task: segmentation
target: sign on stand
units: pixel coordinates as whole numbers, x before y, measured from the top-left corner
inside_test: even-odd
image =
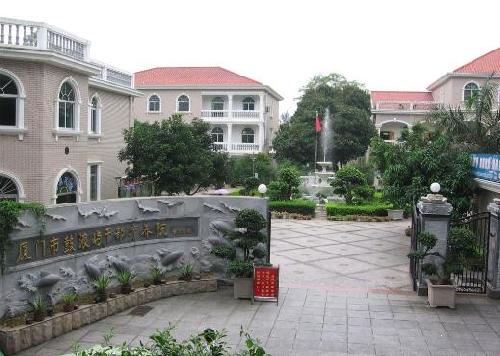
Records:
[[[254,269],[253,296],[253,300],[262,301],[275,301],[278,305],[279,295],[279,266],[276,267],[272,266],[255,266]]]

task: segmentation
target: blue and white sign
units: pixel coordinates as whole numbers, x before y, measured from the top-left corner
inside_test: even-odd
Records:
[[[472,161],[473,175],[476,179],[477,178],[494,182],[500,183],[500,155],[496,154],[471,154]]]

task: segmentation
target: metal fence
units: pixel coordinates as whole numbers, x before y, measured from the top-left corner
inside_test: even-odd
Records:
[[[415,251],[419,249],[418,235],[420,234],[421,228],[421,217],[418,210],[415,205],[413,205],[412,214],[411,239],[411,250]],[[414,258],[410,258],[410,274],[412,279],[413,289],[415,292],[418,286],[417,283],[421,277],[421,271],[420,264],[419,260]]]

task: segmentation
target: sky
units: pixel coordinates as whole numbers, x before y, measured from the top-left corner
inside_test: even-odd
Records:
[[[500,11],[500,1],[490,0],[409,0],[389,1],[351,0],[347,1],[325,0],[294,1],[264,0],[243,1],[233,0],[130,1],[96,0],[76,1],[25,0],[21,1],[1,1],[0,16],[48,23],[91,41],[90,54],[92,58],[131,72],[159,66],[220,66],[260,81],[274,89],[284,97],[279,111],[294,113],[300,89],[315,75],[335,72],[362,83],[370,90],[424,90],[434,80],[473,59],[500,46],[498,15]]]

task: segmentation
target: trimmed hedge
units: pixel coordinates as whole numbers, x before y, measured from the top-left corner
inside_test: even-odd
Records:
[[[348,205],[344,203],[335,203],[327,204],[326,208],[328,216],[334,216],[357,215],[380,216],[387,216],[387,210],[392,208],[392,204],[388,203],[382,203],[379,202],[375,203],[356,205]]]
[[[304,215],[315,216],[315,210],[316,206],[315,202],[309,200],[295,199],[297,200],[279,201],[269,201],[269,207],[270,211],[275,212],[282,212],[295,213]]]

